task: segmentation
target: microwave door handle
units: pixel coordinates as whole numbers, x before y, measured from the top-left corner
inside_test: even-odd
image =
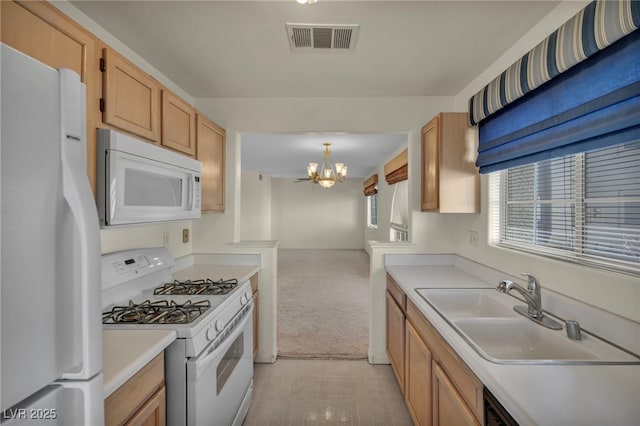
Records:
[[[187,186],[187,210],[192,210],[193,206],[193,175],[188,173],[187,178],[188,181]]]
[[[80,83],[77,74],[61,68],[62,120],[61,149],[62,183],[63,196],[67,203],[78,231],[80,260],[80,302],[76,308],[80,311],[81,321],[81,353],[82,365],[80,369],[63,373],[61,379],[82,379],[90,377],[100,371],[102,363],[102,344],[100,316],[95,311],[100,308],[100,269],[100,261],[101,251],[97,213],[90,186],[86,177],[84,163],[86,159],[83,147],[85,140],[82,135],[84,125],[79,129],[73,129],[72,117],[66,115],[68,110],[73,110],[79,99],[84,99],[84,87]],[[80,130],[80,134],[74,134],[74,130]],[[70,106],[65,104],[68,96]],[[84,123],[84,114],[80,119]],[[85,108],[83,102],[80,108]]]

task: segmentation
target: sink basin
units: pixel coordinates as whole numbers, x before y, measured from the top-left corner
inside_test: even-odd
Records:
[[[513,309],[516,300],[510,297],[506,297],[492,289],[417,289],[417,293],[444,316],[457,317],[517,317],[519,316]]]
[[[493,289],[416,289],[417,293],[446,320],[460,336],[481,356],[491,362],[503,364],[640,364],[640,358],[582,330],[582,340],[572,340],[567,337],[565,330],[550,330],[520,315],[513,310],[514,305],[526,305],[519,300],[507,294],[499,293]]]
[[[453,320],[452,323],[480,354],[487,359],[494,362],[515,361],[530,361],[538,363],[552,363],[556,362],[567,363],[629,363],[640,362],[638,358],[584,332],[583,337],[580,341],[568,339],[564,331],[556,331],[545,328],[524,318],[500,319],[487,318],[477,319],[462,318]]]

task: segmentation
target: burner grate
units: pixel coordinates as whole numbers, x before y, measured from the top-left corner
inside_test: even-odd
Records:
[[[137,304],[129,300],[128,306],[115,306],[109,311],[102,313],[102,320],[103,324],[117,324],[121,323],[138,324],[186,324],[191,323],[211,307],[210,301],[206,300],[195,302],[188,301],[182,304],[165,300],[153,302],[148,300]]]
[[[180,281],[176,280],[172,283],[167,283],[154,289],[154,295],[225,295],[232,291],[238,284],[238,279],[232,279],[214,281],[210,279],[201,279],[199,280],[192,280]]]

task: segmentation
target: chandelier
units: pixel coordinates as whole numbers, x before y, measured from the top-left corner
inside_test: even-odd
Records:
[[[295,0],[300,4],[314,4],[319,0]]]
[[[325,150],[321,167],[318,170],[318,163],[311,162],[307,167],[308,175],[308,179],[299,179],[299,181],[307,180],[318,184],[323,188],[330,188],[337,182],[344,182],[347,175],[347,167],[342,163],[337,163],[333,164],[330,158],[331,151],[329,149],[330,143],[324,143]]]

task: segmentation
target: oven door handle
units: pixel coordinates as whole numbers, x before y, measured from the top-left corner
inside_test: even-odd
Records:
[[[229,336],[215,349],[211,348],[207,354],[201,359],[195,361],[195,369],[190,371],[193,373],[189,379],[194,380],[199,378],[204,372],[212,361],[218,358],[222,353],[228,349],[228,346],[224,344],[229,341],[234,341],[242,332],[247,324],[247,322],[251,320],[251,315],[253,311],[253,305],[251,305],[249,310],[244,315],[244,317],[238,325],[233,330]],[[248,325],[252,325],[251,321]]]

